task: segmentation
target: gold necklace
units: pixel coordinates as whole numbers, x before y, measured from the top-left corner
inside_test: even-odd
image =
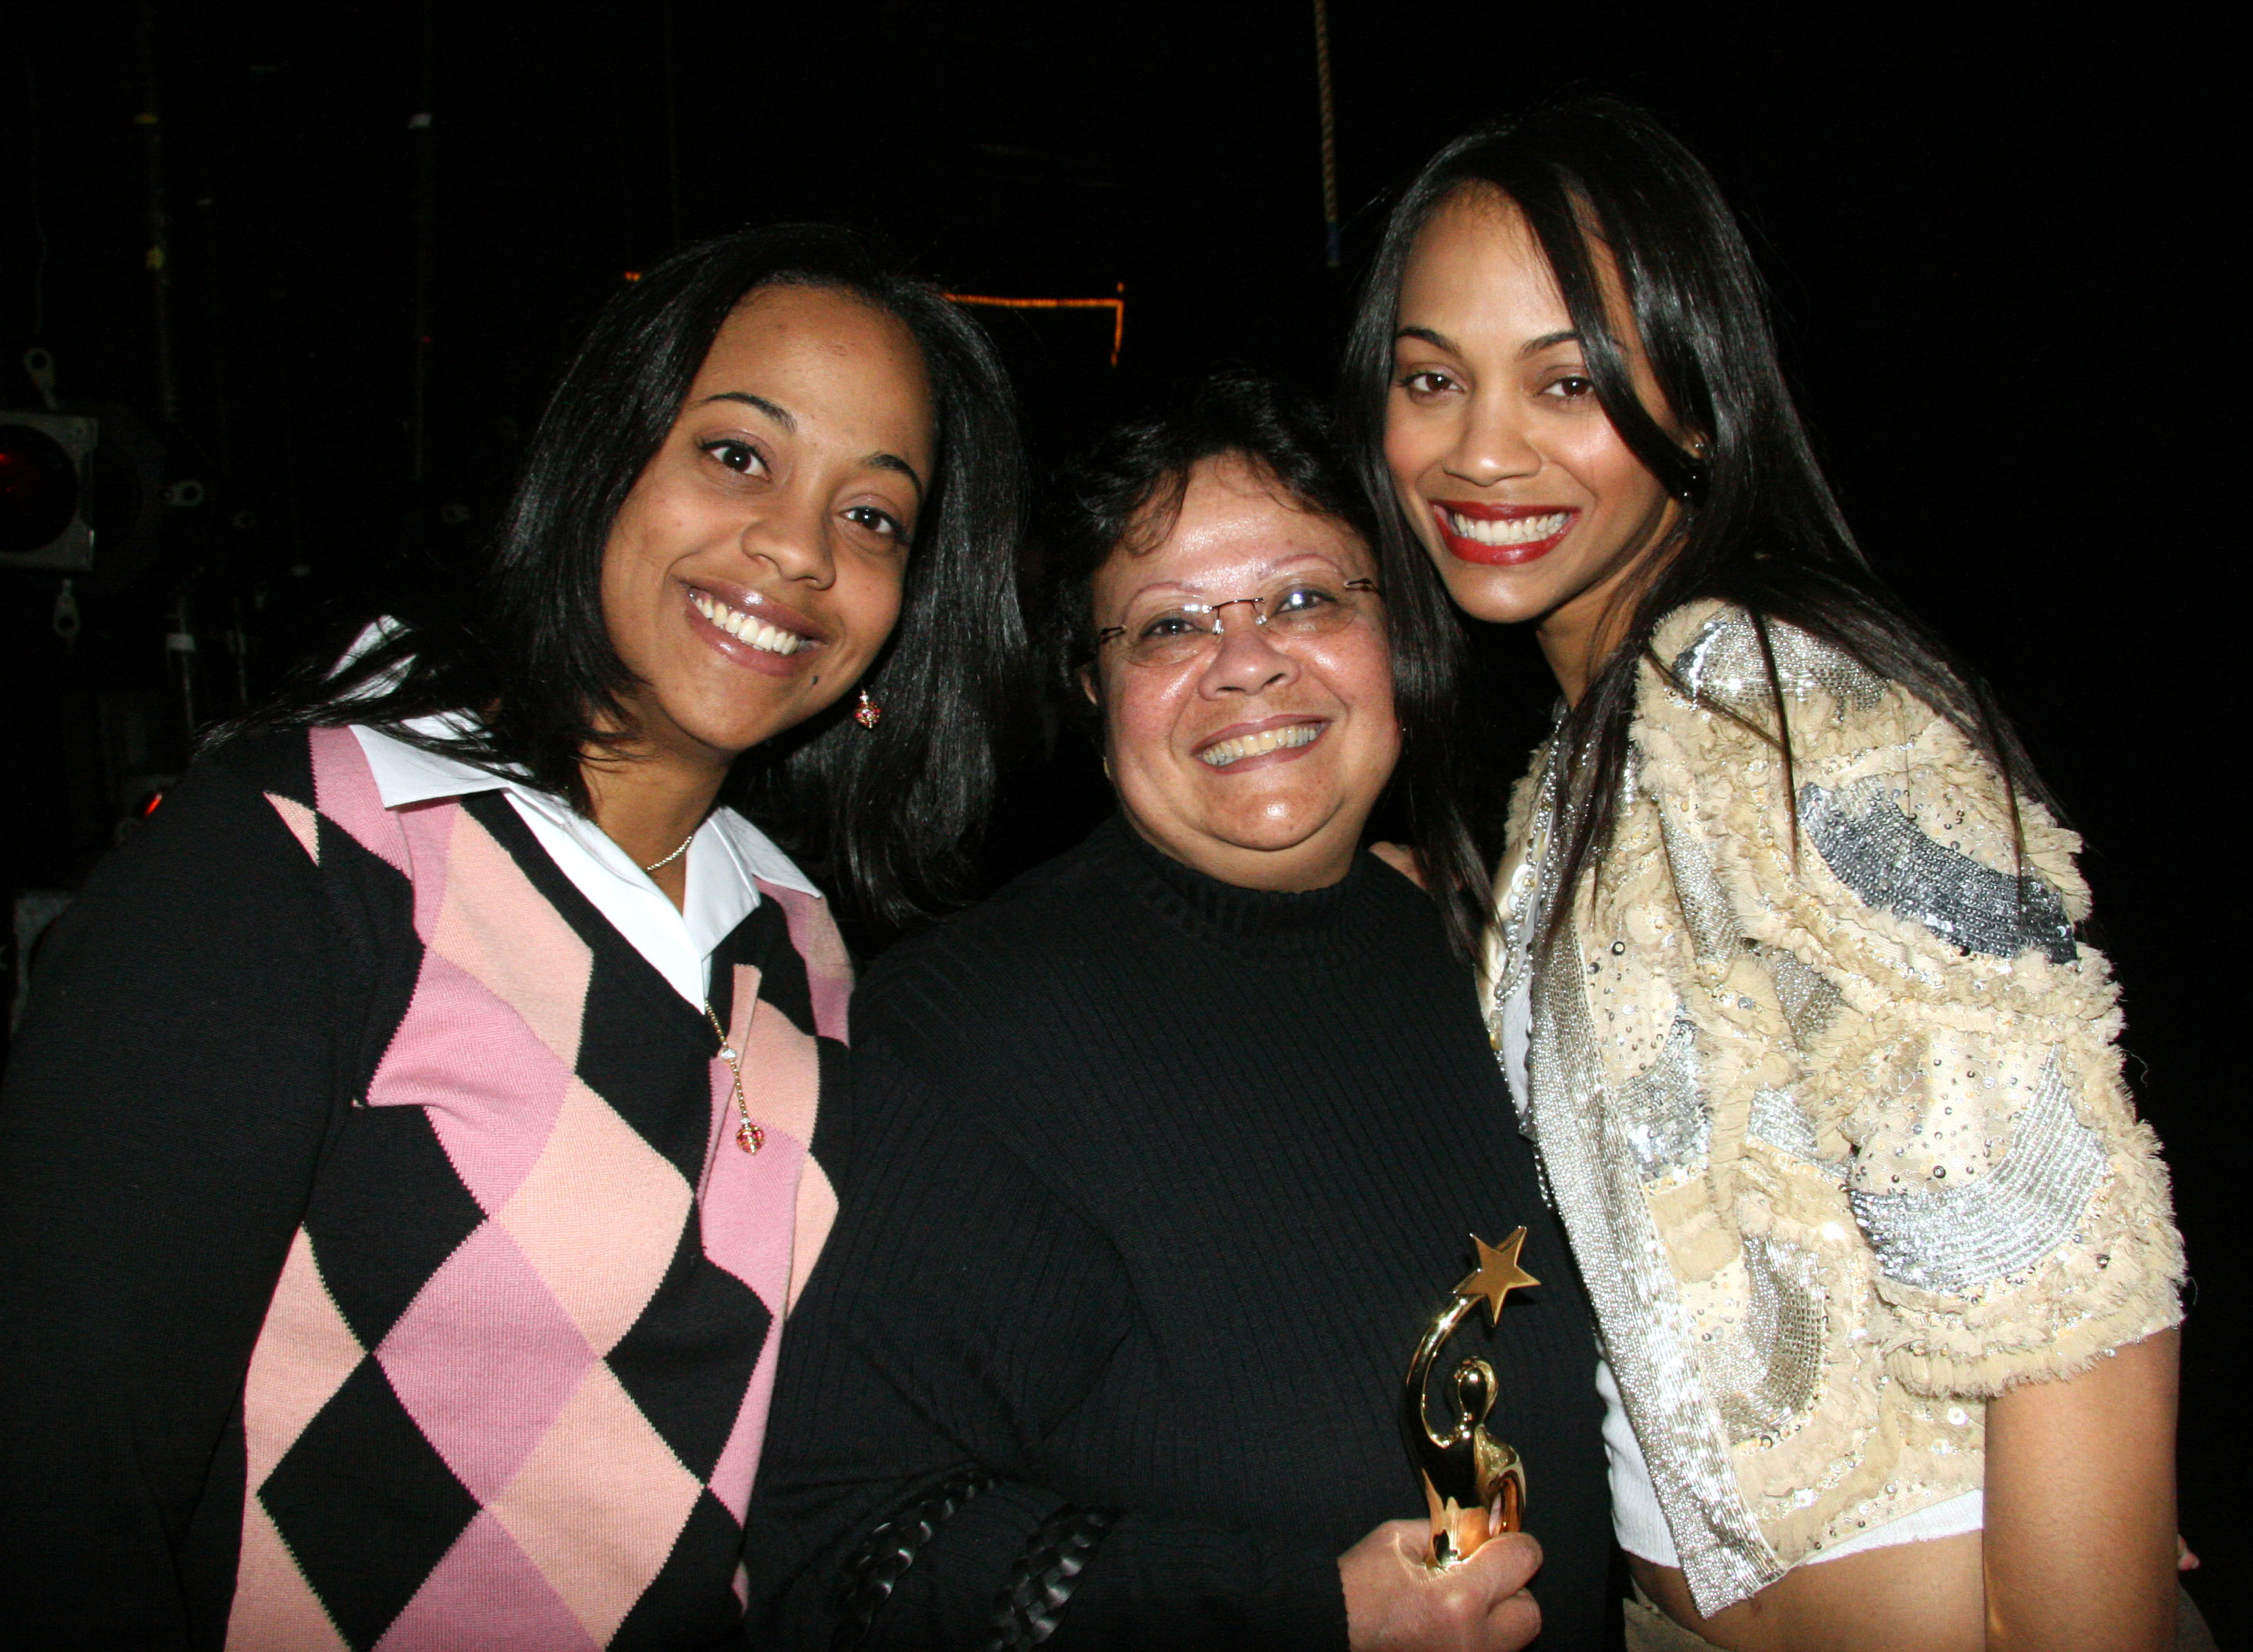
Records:
[[[708,1020],[719,1042],[718,1056],[727,1063],[730,1071],[733,1098],[741,1120],[735,1135],[737,1142],[744,1153],[756,1154],[764,1146],[764,1131],[751,1119],[741,1076],[740,1057],[707,1000],[702,1006]]]

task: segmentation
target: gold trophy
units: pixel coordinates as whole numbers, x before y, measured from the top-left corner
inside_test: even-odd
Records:
[[[1433,1536],[1426,1564],[1436,1570],[1461,1564],[1493,1536],[1521,1529],[1525,1499],[1525,1474],[1515,1449],[1489,1434],[1482,1424],[1499,1397],[1496,1374],[1486,1360],[1472,1357],[1459,1363],[1449,1382],[1459,1418],[1445,1432],[1433,1431],[1426,1410],[1427,1379],[1440,1350],[1467,1314],[1482,1300],[1489,1309],[1490,1326],[1497,1326],[1504,1298],[1512,1288],[1539,1284],[1517,1264],[1527,1230],[1520,1226],[1496,1248],[1471,1235],[1480,1265],[1454,1287],[1452,1301],[1430,1323],[1405,1377],[1400,1418],[1403,1438],[1426,1498]]]

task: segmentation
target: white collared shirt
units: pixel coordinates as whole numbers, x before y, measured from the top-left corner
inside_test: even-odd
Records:
[[[517,781],[429,751],[357,723],[350,727],[368,762],[383,805],[387,808],[500,789],[558,868],[648,963],[691,1004],[701,1006],[708,1000],[710,954],[760,903],[755,878],[819,897],[821,893],[775,844],[743,817],[725,806],[715,810],[694,834],[687,855],[684,905],[677,910],[645,872],[597,826],[559,798]],[[408,725],[418,731],[447,732],[447,720],[433,718]]]

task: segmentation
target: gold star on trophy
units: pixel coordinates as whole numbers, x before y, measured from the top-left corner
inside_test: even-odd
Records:
[[[1404,1439],[1426,1497],[1433,1533],[1427,1564],[1438,1569],[1461,1563],[1492,1536],[1520,1529],[1525,1497],[1524,1467],[1513,1448],[1491,1436],[1482,1425],[1499,1396],[1496,1375],[1487,1361],[1474,1357],[1459,1363],[1449,1382],[1460,1416],[1444,1433],[1433,1429],[1426,1409],[1428,1377],[1440,1349],[1467,1314],[1482,1301],[1489,1309],[1491,1327],[1497,1328],[1503,1302],[1510,1290],[1540,1283],[1519,1265],[1526,1230],[1522,1225],[1496,1247],[1470,1235],[1479,1265],[1454,1288],[1453,1299],[1429,1326],[1405,1377],[1400,1422]]]
[[[1519,1260],[1527,1230],[1522,1226],[1513,1231],[1500,1246],[1490,1246],[1475,1235],[1470,1236],[1480,1265],[1454,1287],[1454,1297],[1483,1300],[1489,1309],[1490,1327],[1497,1327],[1503,1301],[1510,1289],[1539,1285],[1539,1280],[1522,1269]]]

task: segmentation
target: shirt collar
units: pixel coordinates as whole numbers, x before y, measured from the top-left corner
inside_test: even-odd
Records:
[[[389,810],[437,798],[466,796],[493,790],[506,790],[520,796],[553,819],[569,811],[561,799],[535,788],[522,778],[501,775],[415,745],[365,725],[354,725],[353,730],[366,755],[383,805]],[[731,808],[717,808],[698,833],[704,841],[721,847],[746,884],[755,880],[819,898],[822,892],[769,837]],[[440,735],[457,732],[468,724],[459,716],[433,716],[404,725],[411,733]]]
[[[459,797],[497,789],[524,790],[523,784],[452,757],[431,751],[366,725],[354,725],[354,731],[367,760],[384,807],[394,809],[440,798]],[[424,735],[447,735],[463,732],[470,726],[464,719],[437,716],[419,719],[404,726],[413,733]]]

